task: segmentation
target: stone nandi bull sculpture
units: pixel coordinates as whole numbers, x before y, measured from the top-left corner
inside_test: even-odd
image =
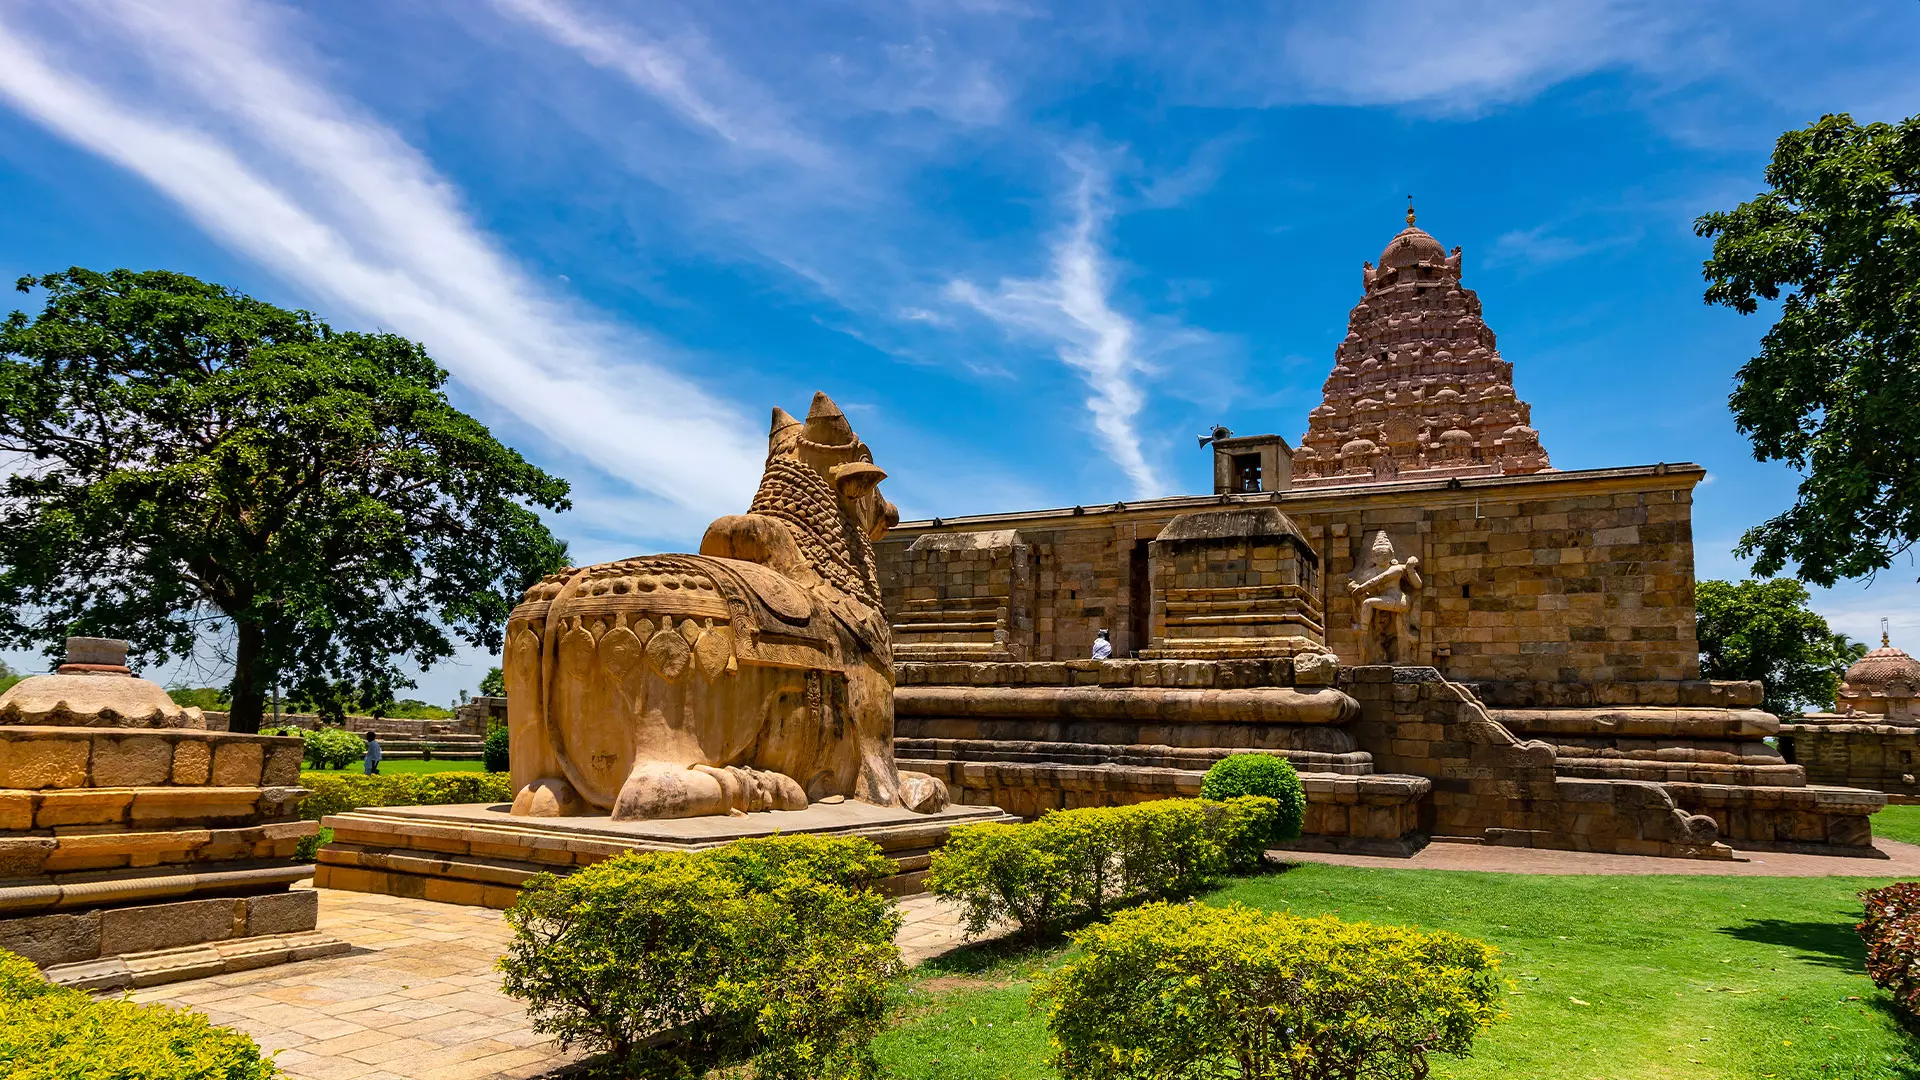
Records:
[[[707,530],[698,555],[656,555],[561,571],[533,587],[510,617],[504,657],[516,815],[557,816],[610,812],[615,820],[691,817],[774,809],[793,810],[836,796],[931,813],[947,804],[945,784],[923,774],[900,774],[894,762],[890,630],[882,611],[871,543],[899,520],[897,510],[877,491],[884,474],[831,399],[817,393],[805,425],[775,408],[765,473],[748,514],[719,518]]]

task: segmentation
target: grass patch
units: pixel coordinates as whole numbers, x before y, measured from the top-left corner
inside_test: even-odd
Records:
[[[1263,908],[1457,931],[1501,948],[1510,1017],[1478,1040],[1472,1059],[1435,1059],[1436,1078],[1550,1077],[1554,1080],[1715,1080],[1732,1076],[1790,1080],[1920,1080],[1919,1043],[1907,1034],[1862,971],[1863,947],[1851,929],[1862,913],[1857,893],[1886,879],[1551,876],[1307,866],[1238,881],[1205,898],[1214,903],[1236,900]],[[1026,1007],[1032,976],[1065,956],[1064,946],[1023,953],[981,948],[917,970],[902,1018],[875,1047],[898,1080],[1050,1080],[1044,1025]]]
[[[1888,805],[1870,819],[1874,835],[1908,843],[1920,844],[1920,805]]]
[[[411,760],[395,760],[388,758],[380,763],[380,774],[419,774],[449,772],[483,772],[483,761],[475,760],[450,761],[437,759],[429,761]],[[362,774],[363,766],[358,762],[350,764],[339,770],[315,770],[324,773]]]

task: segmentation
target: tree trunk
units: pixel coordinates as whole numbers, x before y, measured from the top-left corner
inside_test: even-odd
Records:
[[[235,672],[230,692],[229,731],[256,735],[260,730],[267,692],[272,680],[266,671],[260,670],[264,643],[264,628],[257,623],[237,622]]]

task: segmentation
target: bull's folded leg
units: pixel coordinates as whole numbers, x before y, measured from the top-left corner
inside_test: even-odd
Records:
[[[728,794],[716,777],[698,767],[658,761],[639,761],[618,795],[612,815],[615,820],[644,820],[726,815],[732,807]]]
[[[513,816],[546,817],[580,816],[588,813],[588,807],[570,782],[562,777],[548,777],[529,783],[516,794],[511,811]]]

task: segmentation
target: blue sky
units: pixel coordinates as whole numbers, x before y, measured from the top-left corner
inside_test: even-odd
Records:
[[[1567,469],[1690,459],[1710,469],[1694,519],[1700,576],[1737,575],[1736,536],[1790,501],[1796,477],[1754,460],[1724,407],[1731,380],[1767,324],[1702,305],[1696,215],[1752,196],[1777,133],[1837,110],[1886,121],[1920,111],[1920,4],[1403,3],[1048,6],[996,0],[731,5],[533,0],[414,0],[378,5],[80,2],[0,7],[0,277],[81,265],[174,268],[321,314],[337,325],[406,333],[454,373],[456,401],[575,488],[575,510],[553,522],[583,560],[687,546],[712,516],[742,508],[757,477],[768,407],[802,408],[815,388],[835,395],[892,476],[885,488],[910,518],[1206,490],[1211,462],[1192,439],[1214,423],[1298,440],[1360,288],[1360,262],[1376,257],[1414,195],[1423,228],[1456,245],[1555,465]],[[1910,649],[1920,642],[1920,571],[1904,566],[1817,598],[1836,627],[1865,639],[1886,615]],[[469,654],[422,677],[421,696],[442,700],[477,681],[487,659]],[[164,678],[215,674],[205,658]]]

